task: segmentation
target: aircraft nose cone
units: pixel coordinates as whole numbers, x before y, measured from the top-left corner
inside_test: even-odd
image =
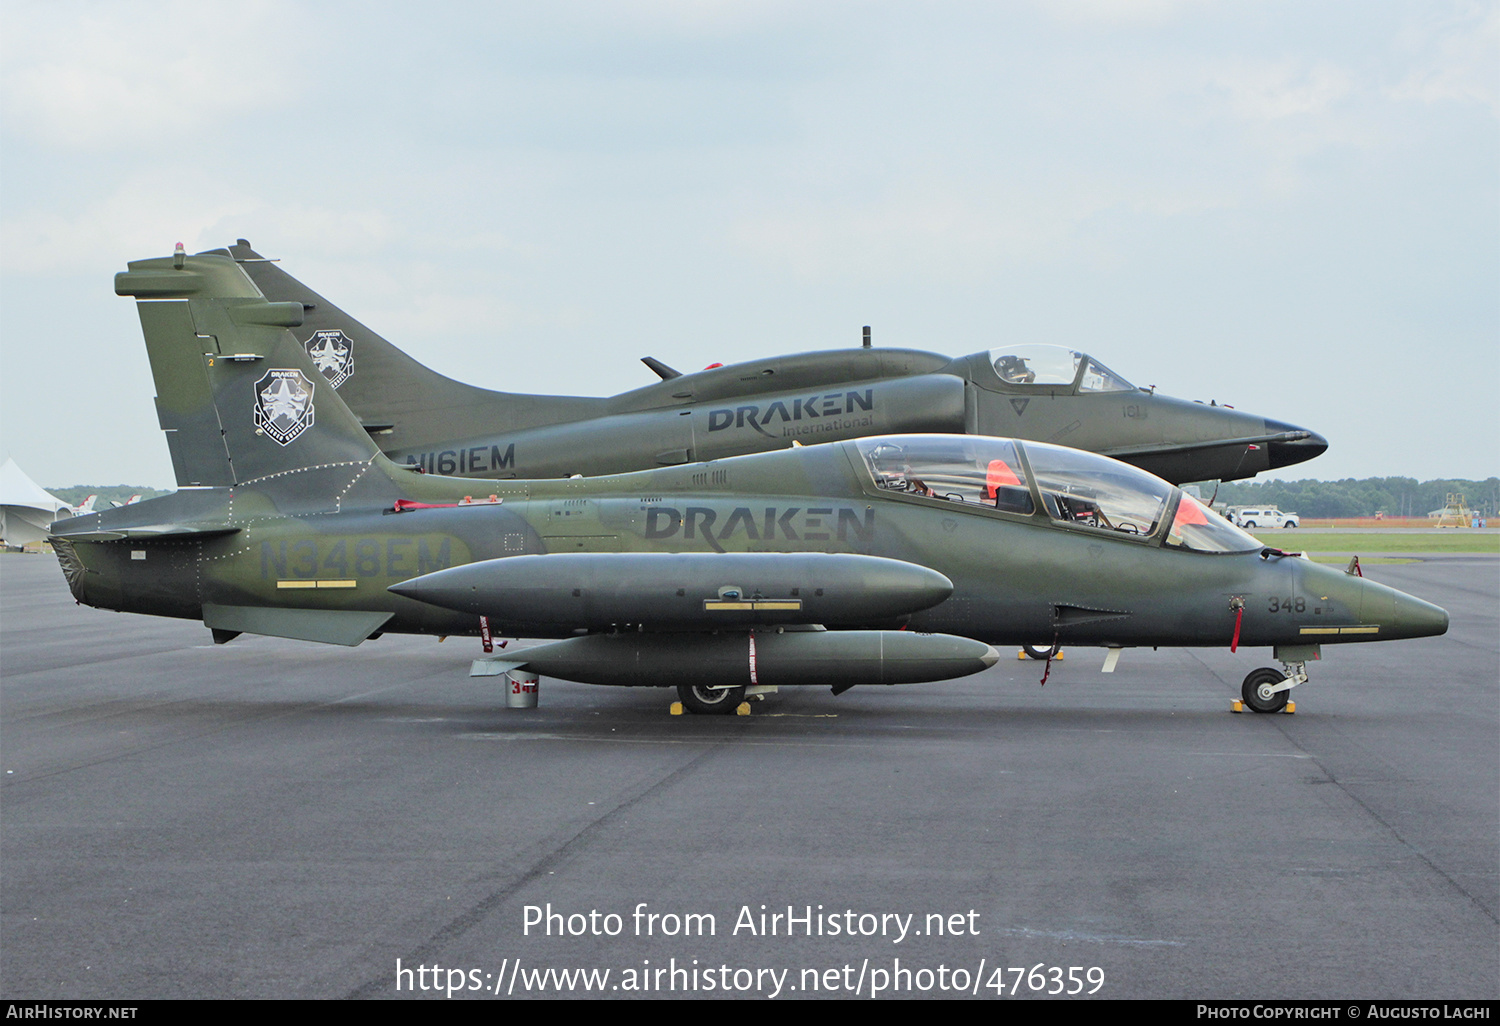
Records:
[[[1449,625],[1449,615],[1444,609],[1436,605],[1403,593],[1398,593],[1395,605],[1396,629],[1402,637],[1409,638],[1439,636],[1446,633]]]
[[[1306,436],[1293,440],[1268,442],[1268,457],[1270,470],[1307,461],[1325,452],[1328,447],[1328,441],[1320,434],[1285,422],[1266,420],[1267,433],[1294,433]]]

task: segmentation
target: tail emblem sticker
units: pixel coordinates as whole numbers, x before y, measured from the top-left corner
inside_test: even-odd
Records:
[[[336,389],[353,374],[352,341],[340,329],[316,331],[303,345],[319,373]]]
[[[314,408],[312,400],[314,385],[299,369],[271,369],[255,384],[256,396],[254,422],[258,432],[268,436],[282,446],[286,446],[314,424]]]

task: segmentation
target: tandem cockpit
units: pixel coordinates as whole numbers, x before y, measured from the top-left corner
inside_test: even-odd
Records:
[[[1048,444],[968,435],[920,435],[865,438],[850,443],[859,451],[876,487],[886,493],[901,493],[919,500],[950,504],[959,510],[1047,520],[1069,528],[1129,537],[1143,543],[1211,553],[1251,552],[1261,549],[1263,544],[1168,483],[1133,466],[1100,455]]]

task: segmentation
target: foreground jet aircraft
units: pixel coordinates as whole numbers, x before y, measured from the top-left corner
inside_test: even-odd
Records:
[[[663,381],[609,398],[526,395],[490,391],[451,380],[420,364],[239,241],[227,251],[269,300],[301,303],[305,317],[296,334],[326,382],[336,390],[389,457],[432,473],[496,479],[610,474],[783,448],[792,441],[825,442],[888,433],[943,432],[1012,437],[1057,443],[1116,457],[1173,482],[1241,479],[1313,458],[1327,449],[1327,441],[1313,432],[1225,407],[1173,399],[1132,385],[1087,354],[1051,345],[1020,345],[956,359],[918,350],[857,348],[770,358],[682,375],[649,357],[645,361]]]
[[[1444,610],[1384,586],[1264,547],[1161,479],[1110,458],[1041,443],[962,435],[884,436],[591,479],[503,482],[477,498],[473,480],[428,475],[383,457],[291,332],[303,321],[300,302],[268,302],[231,258],[179,255],[131,263],[116,279],[116,292],[136,298],[180,489],[169,496],[57,523],[51,537],[72,592],[82,602],[104,608],[202,620],[222,643],[243,632],[353,645],[386,632],[562,638],[494,661],[493,672],[529,671],[592,684],[677,686],[694,711],[732,710],[745,695],[797,684],[907,683],[960,677],[994,664],[995,645],[1044,638],[1089,645],[1272,645],[1287,670],[1259,669],[1245,680],[1244,697],[1258,712],[1279,710],[1321,644],[1441,635],[1448,624]]]

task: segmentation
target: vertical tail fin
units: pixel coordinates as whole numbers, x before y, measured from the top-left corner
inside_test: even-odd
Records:
[[[378,453],[375,444],[312,363],[307,352],[289,330],[304,322],[301,302],[270,303],[230,257],[214,255],[172,257],[132,262],[115,280],[116,294],[135,297],[156,385],[159,420],[168,439],[178,486],[229,486],[283,472],[352,461],[368,462]]]
[[[296,331],[296,337],[315,358],[320,371],[384,450],[415,449],[426,444],[600,416],[606,400],[585,397],[545,396],[499,392],[456,381],[432,370],[255,251],[245,239],[230,247],[209,253],[231,256],[268,301],[300,303],[305,318]],[[474,352],[474,360],[494,364],[497,355]]]

